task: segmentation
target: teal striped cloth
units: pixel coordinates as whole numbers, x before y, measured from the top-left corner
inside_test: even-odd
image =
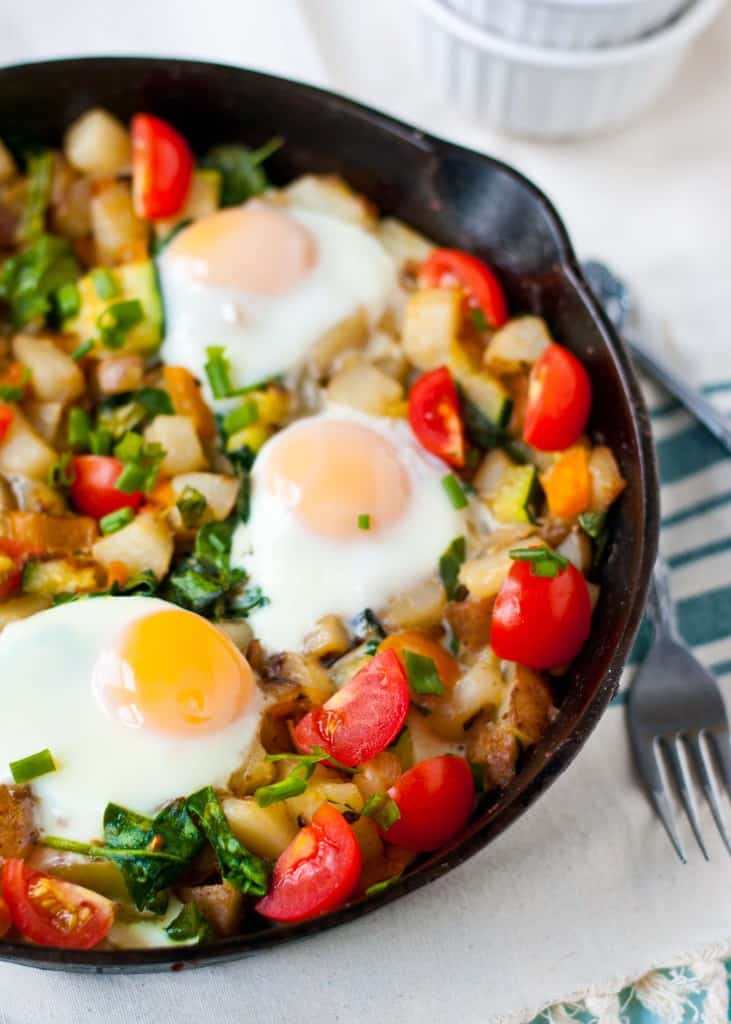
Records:
[[[660,546],[669,566],[680,631],[699,659],[715,674],[724,690],[731,696],[731,458],[723,447],[672,398],[648,382],[643,382],[652,420],[661,478],[662,528]],[[614,996],[552,1007],[533,1020],[533,1024],[601,1024],[620,1021],[624,1024],[683,1024],[730,1019],[731,961],[724,965],[692,965],[657,971]],[[650,623],[644,620],[614,705],[625,704],[634,666],[640,662],[652,637]],[[731,417],[731,380],[722,380],[701,388],[723,412]]]

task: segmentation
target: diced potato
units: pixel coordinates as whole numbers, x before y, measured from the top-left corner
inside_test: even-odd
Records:
[[[453,741],[464,740],[464,725],[480,711],[487,707],[497,707],[503,698],[507,686],[499,670],[499,664],[491,650],[487,649],[477,661],[457,682],[448,697],[433,706],[432,713],[429,717],[429,726],[438,735]]]
[[[154,227],[155,233],[158,239],[165,239],[176,226],[182,222],[194,220],[213,213],[219,208],[220,203],[222,179],[220,172],[214,169],[197,169],[193,175],[189,192],[184,204],[175,216],[156,221]]]
[[[58,457],[56,451],[47,444],[31,427],[24,415],[16,408],[11,426],[0,445],[0,472],[4,474],[16,473],[45,481]]]
[[[112,395],[127,392],[141,388],[143,384],[145,366],[143,356],[133,353],[128,353],[109,357],[96,362],[94,368],[94,377],[97,390],[103,395]]]
[[[11,511],[4,514],[1,531],[12,539],[25,551],[38,556],[83,554],[90,550],[98,534],[97,521],[91,517],[50,515],[40,512]]]
[[[52,446],[56,445],[59,435],[66,403],[58,401],[37,401],[32,399],[25,401],[24,406],[30,425],[35,432]]]
[[[22,512],[43,513],[52,516],[62,516],[66,510],[66,505],[61,494],[42,480],[36,480],[17,474],[9,474],[6,478],[14,498],[14,503],[12,507]]]
[[[578,569],[582,572],[586,572],[591,568],[593,554],[591,541],[584,531],[575,526],[557,548],[558,553],[568,559]]]
[[[0,785],[0,859],[13,858],[24,858],[30,851],[37,834],[34,818],[34,798],[29,786]]]
[[[285,802],[279,802],[261,808],[253,797],[240,798],[229,797],[222,800],[222,808],[233,833],[245,847],[258,856],[275,860],[289,844],[296,834],[298,829],[295,821],[285,806]]]
[[[17,167],[12,155],[1,139],[0,141],[0,185],[4,184],[13,179],[17,174]]]
[[[301,816],[309,823],[317,810],[324,802],[329,802],[342,813],[348,811],[359,812],[365,803],[358,788],[353,782],[344,782],[324,780],[318,782],[313,778],[305,792],[296,797],[292,797],[284,801],[289,812],[295,820]]]
[[[369,867],[382,857],[385,848],[375,821],[369,816],[360,816],[351,826],[360,847],[363,871],[367,871]]]
[[[347,683],[373,656],[366,651],[366,644],[364,643],[347,653],[332,665],[329,672],[334,688],[339,689]]]
[[[538,742],[546,732],[557,714],[550,687],[542,676],[523,665],[510,663],[507,672],[508,686],[498,713],[500,723],[510,727],[523,745],[530,746]]]
[[[0,603],[0,632],[8,625],[29,617],[50,606],[52,600],[48,597],[39,595],[24,595]]]
[[[207,507],[200,522],[215,520],[220,521],[226,519],[235,505],[240,485],[237,479],[226,475],[204,472],[189,472],[175,476],[171,481],[175,501],[177,501],[187,488],[195,489],[206,499]],[[184,527],[179,512],[176,508],[171,511],[171,520],[176,530]]]
[[[146,259],[148,230],[146,223],[135,215],[130,187],[127,182],[118,181],[105,187],[91,199],[90,208],[92,228],[98,258],[102,263],[112,264]]]
[[[305,652],[320,659],[334,655],[342,655],[350,646],[350,636],[342,620],[337,615],[326,615],[319,619],[305,637],[304,646]]]
[[[71,558],[58,558],[42,561],[29,561],[24,568],[22,588],[24,593],[45,596],[53,596],[60,593],[79,593],[90,592],[98,589],[102,581],[98,565],[94,562],[90,563]]]
[[[452,741],[436,734],[431,727],[431,715],[425,716],[417,709],[412,707],[409,713],[407,721],[407,732],[410,739],[412,766],[433,757],[451,754],[458,756],[462,753],[461,743],[464,738],[461,730],[457,741]]]
[[[462,313],[462,295],[460,289],[435,288],[419,290],[410,296],[405,309],[402,333],[402,346],[411,363],[421,370],[428,370],[447,362],[459,330]]]
[[[52,183],[49,208],[50,220],[53,231],[67,238],[75,240],[86,239],[91,229],[90,205],[91,191],[91,180],[75,171],[60,153],[54,155]]]
[[[477,600],[489,599],[496,596],[513,563],[508,551],[519,541],[521,547],[541,546],[544,542],[533,536],[534,527],[526,526],[495,533],[493,545],[484,553],[463,563],[460,569],[459,580],[468,590],[471,597]]]
[[[64,153],[69,162],[80,171],[95,177],[114,177],[129,168],[131,153],[131,145],[129,132],[119,120],[108,112],[100,108],[93,108],[82,115],[69,127],[64,140]]]
[[[190,371],[183,367],[166,365],[162,370],[164,382],[170,396],[176,414],[190,416],[193,420],[197,431],[202,440],[215,438],[217,432],[213,412],[202,397],[199,384]]]
[[[592,494],[590,507],[592,511],[606,511],[626,486],[626,482],[622,477],[611,449],[605,446],[598,446],[592,449],[589,461],[589,472],[591,479]]]
[[[342,371],[332,378],[327,389],[328,398],[335,403],[351,407],[375,415],[388,415],[390,410],[403,399],[404,391],[402,385],[376,367],[365,363],[360,363]]]
[[[43,401],[66,402],[79,397],[85,391],[85,383],[83,373],[75,361],[58,347],[51,339],[24,334],[17,334],[13,340],[13,355],[27,367],[31,374],[31,386],[34,394]]]
[[[221,884],[202,885],[191,887],[181,887],[178,891],[182,900],[195,903],[216,933],[222,937],[229,937],[238,933],[244,906],[244,898],[242,893],[224,880]]]
[[[492,598],[477,599],[469,598],[463,601],[454,601],[447,605],[445,616],[456,636],[459,643],[460,652],[464,652],[468,656],[476,654],[489,643],[490,636],[493,602]]]
[[[368,341],[369,325],[366,311],[361,307],[353,314],[335,325],[312,346],[308,355],[307,365],[310,373],[318,379],[326,377],[330,372],[335,358],[348,350],[362,349]]]
[[[495,497],[503,482],[506,472],[515,464],[502,449],[494,449],[485,456],[472,482],[480,497],[490,501]]]
[[[268,674],[270,678],[279,681],[285,681],[293,686],[295,692],[300,691],[311,705],[322,705],[333,694],[333,685],[327,671],[314,655],[303,655],[293,652],[283,652],[272,657],[268,664]]]
[[[386,749],[370,760],[361,764],[359,772],[352,778],[364,800],[378,793],[385,793],[395,782],[402,773],[401,763],[397,755]]]
[[[410,370],[410,366],[399,340],[386,330],[376,330],[371,336],[362,357],[369,363],[381,370],[395,380],[405,383]]]
[[[215,626],[222,632],[244,653],[253,638],[253,629],[246,620],[240,619],[222,620],[216,622]]]
[[[258,737],[250,750],[245,764],[238,768],[229,778],[228,787],[236,797],[243,797],[252,795],[257,788],[268,785],[276,780],[276,763],[265,759],[267,751]]]
[[[387,632],[395,632],[399,630],[432,626],[440,622],[446,603],[446,595],[442,582],[435,579],[428,579],[412,590],[393,597],[382,612],[378,616]]]
[[[145,430],[145,440],[149,443],[156,443],[161,445],[165,452],[165,456],[161,464],[160,471],[162,475],[173,477],[205,468],[206,460],[193,420],[190,416],[172,415],[157,415]]]
[[[436,245],[404,223],[394,218],[387,217],[379,221],[376,232],[381,242],[398,267],[408,263],[421,263],[429,256]]]
[[[491,713],[485,712],[478,717],[468,730],[466,754],[469,761],[482,766],[484,770],[484,786],[487,791],[507,786],[514,776],[519,749],[515,735],[510,729],[493,721]]]
[[[173,553],[173,541],[171,532],[162,517],[154,511],[139,514],[130,524],[117,532],[101,538],[93,545],[92,552],[95,559],[107,568],[114,562],[124,563],[130,575],[150,570],[159,580],[165,576],[169,568]]]
[[[521,316],[510,320],[493,335],[484,354],[484,363],[489,370],[502,374],[516,373],[526,366],[532,366],[552,340],[544,320],[536,316]]]
[[[344,180],[336,175],[315,175],[309,174],[296,179],[283,190],[283,194],[290,205],[326,214],[358,225],[370,230],[377,222],[377,213],[371,202],[365,197],[354,192]]]

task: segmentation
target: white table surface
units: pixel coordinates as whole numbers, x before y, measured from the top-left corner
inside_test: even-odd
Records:
[[[718,377],[718,369],[703,366],[703,338],[728,332],[731,219],[731,136],[728,119],[731,90],[731,11],[701,43],[673,92],[637,125],[606,139],[561,146],[540,146],[502,139],[435,104],[411,61],[410,24],[405,0],[276,0],[208,0],[204,3],[129,0],[122,5],[100,0],[63,5],[54,0],[37,0],[27,6],[0,5],[0,62],[83,52],[146,52],[211,57],[325,83],[430,129],[510,160],[536,179],[559,204],[582,255],[601,254],[630,275],[666,314],[677,337],[699,339],[692,372]],[[0,1024],[88,1024],[102,1020],[111,1024],[246,1020],[254,1024],[329,1020],[370,1024],[455,1020],[476,1024],[495,1012],[509,1012],[530,1001],[523,989],[526,959],[556,997],[591,983],[611,940],[602,927],[602,878],[580,893],[551,853],[551,837],[571,817],[565,806],[570,784],[565,776],[512,831],[451,875],[360,922],[232,966],[174,975],[127,978],[49,975],[0,964]],[[626,938],[626,953],[612,966],[618,975],[632,970],[638,949],[653,941],[657,960],[674,955],[684,926],[667,904],[665,883],[680,870],[667,858],[655,885],[637,893],[627,877],[626,902],[642,924]],[[530,923],[548,885],[564,900],[567,912],[536,932]],[[701,889],[697,899],[707,908],[708,935],[716,933],[731,911],[729,902]],[[602,808],[596,807],[596,820],[575,821],[576,840],[591,858],[601,833]],[[506,932],[523,928],[525,957],[508,964],[495,955]],[[579,778],[582,762],[620,776],[626,765],[600,765],[598,745],[588,744],[570,774]],[[615,836],[616,843],[631,842],[639,857],[650,848],[657,834],[649,811],[642,836]],[[585,927],[571,929],[569,908],[578,902],[584,909]],[[307,36],[303,9],[317,32],[317,46]],[[617,717],[603,722],[601,729],[618,729]]]

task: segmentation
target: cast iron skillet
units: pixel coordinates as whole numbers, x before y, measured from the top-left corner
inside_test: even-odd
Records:
[[[509,789],[482,808],[462,835],[418,864],[405,878],[379,895],[301,925],[272,927],[261,921],[242,935],[205,946],[175,949],[77,952],[0,942],[0,958],[39,967],[96,971],[145,971],[226,961],[354,919],[444,874],[486,845],[520,815],[572,761],[613,696],[640,619],[657,544],[659,511],[656,468],[647,413],[627,355],[582,278],[563,224],[543,193],[509,166],[445,142],[343,98],[301,84],[227,66],[167,59],[96,58],[32,64],[0,70],[0,137],[18,151],[37,143],[58,144],[65,128],[82,111],[100,104],[126,120],[136,111],[154,112],[176,124],[199,153],[214,143],[233,141],[254,145],[280,133],[287,143],[268,165],[276,182],[307,171],[342,173],[354,187],[371,197],[383,212],[394,214],[444,245],[473,251],[498,269],[512,309],[544,315],[558,339],[575,351],[590,371],[595,394],[591,425],[615,451],[629,485],[612,516],[612,534],[592,636],[572,669],[558,718],[547,738],[533,751]]]

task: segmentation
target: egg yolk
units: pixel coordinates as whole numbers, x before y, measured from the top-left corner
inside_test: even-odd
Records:
[[[226,208],[196,221],[177,235],[167,248],[164,259],[172,263],[184,263],[192,277],[204,283],[231,288],[255,295],[274,296],[291,291],[315,266],[317,259],[316,243],[310,232],[284,211],[264,202],[253,200],[240,207]]]
[[[114,648],[103,651],[95,664],[92,681],[96,695],[107,712],[125,725],[137,728],[148,728],[171,734],[202,734],[223,729],[241,717],[253,700],[255,684],[250,666],[238,649],[217,629],[205,620],[189,612],[171,609],[140,618],[125,629]]]
[[[288,506],[302,523],[315,532],[336,539],[364,538],[385,528],[402,517],[409,502],[411,487],[408,475],[393,444],[379,433],[363,425],[332,420],[303,425],[280,439],[270,452],[263,472],[265,485],[275,497]]]

